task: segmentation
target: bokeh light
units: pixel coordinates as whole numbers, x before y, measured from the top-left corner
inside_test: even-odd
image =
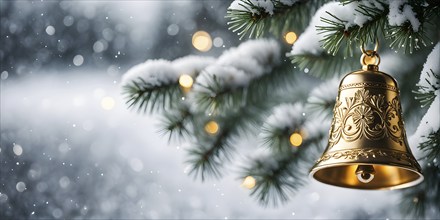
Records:
[[[114,108],[115,104],[115,100],[111,97],[107,96],[108,97],[104,97],[101,101],[101,107],[105,110],[110,110]]]
[[[179,77],[179,82],[180,86],[184,87],[182,88],[186,88],[188,89],[192,87],[193,83],[193,79],[190,75],[184,74]]]
[[[195,48],[200,51],[205,52],[209,51],[211,49],[212,45],[212,40],[210,34],[204,31],[199,31],[195,32],[192,38],[192,43],[194,47]]]
[[[205,127],[205,131],[210,134],[213,135],[217,133],[219,129],[219,126],[217,122],[213,121],[208,121],[210,122],[206,123]]]
[[[303,140],[302,136],[298,133],[293,133],[290,137],[290,142],[293,146],[297,147],[301,145]]]
[[[18,156],[20,156],[23,152],[23,150],[21,146],[17,144],[14,144],[13,149],[14,154]]]
[[[240,185],[243,187],[248,188],[246,189],[251,189],[255,187],[256,183],[256,182],[255,178],[251,176],[247,176],[243,181],[244,182]]]
[[[81,55],[76,55],[73,59],[73,64],[76,66],[81,66],[83,64],[84,60],[83,56]]]
[[[297,40],[297,36],[295,32],[289,32],[285,35],[285,39],[288,44],[295,44],[293,43]]]

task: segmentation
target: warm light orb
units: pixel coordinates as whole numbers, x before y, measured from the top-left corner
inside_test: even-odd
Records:
[[[107,97],[102,98],[101,103],[101,107],[105,110],[110,110],[114,108],[115,104],[115,100],[111,97],[107,96]]]
[[[298,133],[293,133],[290,137],[290,142],[293,146],[297,147],[301,145],[303,140],[302,136]]]
[[[212,45],[212,41],[211,37],[208,32],[202,31],[199,31],[195,32],[192,38],[192,43],[195,48],[200,51],[205,52],[209,51],[211,49]]]
[[[205,127],[205,131],[210,134],[213,135],[217,133],[219,129],[219,126],[217,122],[213,121],[208,121],[210,122],[206,123]]]
[[[251,176],[247,176],[243,181],[244,182],[240,185],[243,187],[248,188],[246,189],[251,189],[255,187],[256,183],[256,182],[255,178]]]
[[[188,89],[192,87],[193,83],[193,79],[190,75],[184,74],[179,77],[179,82],[180,86],[184,87],[182,88],[186,88]]]
[[[289,32],[285,35],[285,39],[288,44],[295,44],[293,43],[297,40],[297,36],[295,32]]]

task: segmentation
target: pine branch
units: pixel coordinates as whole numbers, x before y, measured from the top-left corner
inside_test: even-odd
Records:
[[[164,135],[168,135],[168,139],[170,140],[174,137],[181,137],[181,138],[192,135],[190,129],[192,124],[193,124],[192,120],[194,120],[194,115],[190,111],[188,104],[184,103],[177,107],[177,109],[164,112],[163,116],[161,120],[161,128],[159,132]]]
[[[306,141],[303,146],[293,149],[292,147],[290,152],[275,153],[256,159],[254,159],[249,162],[249,166],[242,168],[241,177],[243,179],[248,176],[252,176],[256,181],[256,185],[252,189],[251,196],[256,197],[260,204],[266,206],[268,205],[277,206],[284,203],[304,185],[308,171],[312,167],[314,162],[311,158],[314,158],[313,150],[319,142],[322,137],[319,137],[315,139]]]
[[[229,161],[232,154],[231,155],[233,149],[229,141],[229,137],[232,133],[226,129],[222,129],[216,136],[210,137],[205,136],[203,140],[199,139],[197,143],[193,149],[188,150],[189,159],[185,162],[191,165],[191,170],[190,168],[189,174],[194,176],[195,178],[200,177],[203,182],[207,177],[213,177],[218,178],[222,176],[220,169],[223,165],[225,160]]]
[[[306,109],[314,115],[319,116],[324,116],[324,118],[328,118],[332,117],[333,109],[335,105],[339,82],[338,78],[335,78],[323,83],[316,88],[311,91],[307,100]]]
[[[341,48],[344,48],[344,56],[353,56],[353,48],[355,48],[363,42],[373,42],[378,38],[381,32],[385,39],[390,40],[389,46],[393,49],[403,48],[405,53],[413,53],[414,50],[419,50],[421,45],[426,47],[430,41],[428,34],[425,30],[425,27],[434,20],[438,19],[438,12],[439,8],[438,3],[433,2],[427,5],[422,4],[422,2],[415,1],[409,3],[414,10],[421,25],[416,32],[410,22],[408,21],[399,26],[393,26],[389,25],[387,17],[390,11],[386,1],[380,1],[376,1],[381,5],[381,9],[377,7],[365,5],[361,1],[355,11],[369,19],[361,26],[352,24],[348,27],[349,21],[345,21],[332,14],[327,12],[333,19],[321,18],[321,21],[327,26],[317,26],[317,31],[325,37],[321,41],[324,48],[332,55],[336,55]],[[355,2],[350,1],[342,1],[343,5]]]
[[[387,5],[381,1],[380,3],[385,10],[381,10],[375,7],[371,7],[361,4],[360,3],[356,11],[359,13],[370,18],[362,26],[352,25],[347,28],[346,26],[348,22],[340,19],[336,16],[328,12],[326,13],[334,19],[330,19],[321,17],[321,21],[328,26],[316,26],[318,33],[324,36],[320,42],[322,42],[322,47],[335,57],[341,47],[345,48],[344,57],[353,56],[353,48],[357,48],[363,42],[374,42],[378,35],[378,31],[383,30],[387,20],[387,16],[389,12]]]
[[[293,146],[290,142],[290,136],[294,133],[303,133],[306,119],[303,115],[304,108],[300,103],[293,104],[284,103],[277,106],[273,109],[272,113],[266,120],[261,130],[261,135],[264,147],[265,145],[270,150],[278,153],[283,152],[290,152]]]
[[[206,78],[207,85],[197,84],[198,88],[193,91],[191,95],[199,109],[205,109],[205,111],[212,114],[216,114],[220,112],[230,111],[241,107],[244,105],[252,106],[261,102],[271,102],[275,101],[271,99],[277,90],[283,89],[291,83],[294,77],[291,66],[287,62],[283,62],[272,69],[270,73],[265,74],[259,77],[252,79],[249,84],[233,88],[226,86],[218,80],[215,75],[204,75]]]
[[[274,151],[285,152],[286,150],[290,150],[292,146],[291,145],[288,138],[293,132],[301,132],[298,130],[292,130],[287,127],[283,129],[267,127],[267,124],[266,126],[262,128],[262,134],[261,132],[263,143],[263,145],[267,146],[270,149]],[[300,128],[300,126],[296,126],[294,127]]]
[[[278,91],[285,93],[286,89],[287,88],[295,84],[295,79],[297,74],[290,63],[284,60],[280,65],[276,67],[268,74],[266,74],[252,81],[249,85],[246,98],[247,96],[246,102],[256,104],[254,103],[264,102],[272,106],[276,105],[278,103],[282,101],[273,98]]]
[[[270,33],[271,33],[278,37],[284,33],[294,30],[298,32],[302,31],[308,23],[310,18],[317,9],[321,5],[325,2],[324,0],[314,1],[299,1],[289,6],[279,1],[275,0],[270,1],[274,4],[273,14],[268,13],[264,8],[260,7],[250,0],[242,0],[238,3],[243,9],[239,10],[235,9],[228,9],[226,17],[230,20],[228,23],[230,31],[237,32],[241,40],[246,34],[250,38],[258,38]]]
[[[231,111],[221,112],[221,114],[215,117],[210,117],[203,119],[194,120],[194,129],[193,134],[196,138],[198,143],[193,148],[188,151],[190,158],[187,162],[192,167],[190,173],[195,177],[201,177],[203,182],[208,177],[213,177],[217,178],[221,177],[221,169],[226,162],[230,161],[232,154],[234,150],[233,145],[233,141],[236,137],[250,133],[256,128],[260,126],[264,111],[268,108],[266,103],[260,103],[259,105],[247,106],[242,106],[241,108]],[[202,129],[208,120],[213,120],[219,124],[219,131],[215,134],[207,134],[206,131]]]
[[[240,106],[243,100],[245,93],[246,87],[233,88],[225,86],[217,79],[216,75],[205,75],[208,85],[204,85],[196,83],[199,88],[191,93],[199,109],[205,109],[206,112],[213,113],[220,111],[224,111],[227,109],[233,108],[235,106]]]
[[[429,134],[427,137],[428,140],[420,144],[419,148],[425,152],[426,153],[426,157],[428,161],[436,161],[440,160],[440,130],[439,130],[434,133]]]
[[[335,76],[339,76],[349,71],[359,67],[357,60],[352,57],[347,57],[349,58],[344,59],[338,56],[334,56],[327,54],[322,53],[318,55],[313,54],[309,54],[295,55],[290,56],[291,62],[296,65],[299,69],[304,71],[313,76],[325,79]]]
[[[152,85],[141,78],[137,78],[137,79],[123,86],[123,93],[126,99],[126,103],[129,107],[127,108],[136,108],[138,112],[146,113],[148,111],[152,112],[157,110],[162,109],[168,108],[174,105],[173,102],[182,96],[182,92],[177,84],[167,84],[158,86]]]
[[[427,4],[421,4],[421,2],[415,1],[410,1],[409,3],[416,14],[416,16],[420,23],[420,26],[417,31],[414,30],[410,22],[408,21],[399,26],[389,26],[386,28],[387,32],[386,31],[385,35],[387,39],[391,40],[390,47],[393,49],[403,49],[405,53],[413,54],[414,50],[419,50],[421,45],[425,47],[433,44],[432,40],[428,37],[428,33],[426,31],[428,25],[437,26],[437,23],[434,22],[439,20],[439,11],[440,5],[438,1],[428,1]]]
[[[418,91],[413,91],[416,95],[416,99],[418,99],[422,105],[422,108],[431,105],[436,96],[434,92],[440,89],[440,83],[439,85],[440,79],[440,75],[435,73],[431,68],[430,72],[426,72],[427,76],[429,77],[433,77],[437,79],[434,85],[433,82],[432,82],[426,79],[425,78],[426,82],[429,86],[418,85],[419,88]]]

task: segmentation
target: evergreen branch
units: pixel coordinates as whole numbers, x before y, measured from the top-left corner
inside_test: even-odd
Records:
[[[427,72],[427,76],[429,77],[433,77],[437,79],[434,85],[432,82],[426,79],[425,79],[429,86],[418,85],[419,88],[418,91],[413,91],[416,95],[415,99],[419,100],[422,105],[422,108],[427,106],[431,104],[435,98],[436,97],[435,92],[435,91],[440,89],[440,83],[439,85],[440,79],[440,75],[435,73],[431,68],[430,71],[431,72]]]
[[[257,198],[260,204],[276,206],[280,203],[282,204],[288,201],[290,196],[296,193],[301,186],[304,185],[308,171],[313,165],[313,160],[310,159],[317,155],[311,154],[312,150],[322,137],[320,136],[315,139],[304,142],[304,144],[299,147],[294,149],[292,147],[290,152],[276,153],[257,159],[253,159],[248,167],[244,167],[242,172],[241,179],[251,175],[256,181],[256,185],[252,190],[251,195]]]
[[[232,133],[226,129],[222,129],[217,135],[211,137],[207,137],[205,134],[204,140],[199,139],[195,147],[187,151],[190,159],[186,161],[191,167],[189,174],[194,176],[196,179],[199,175],[203,182],[207,177],[211,177],[220,178],[222,175],[220,169],[224,163],[223,159],[230,160],[231,154],[233,149],[231,146],[228,138]]]
[[[295,157],[298,156],[298,153],[288,153],[290,154],[271,155],[267,158],[262,158],[251,161],[251,165],[247,168],[244,169],[242,177],[251,176],[256,179],[256,186],[252,189],[251,196],[256,196],[261,205],[267,205],[272,204],[273,206],[277,206],[279,202],[284,203],[289,199],[288,195],[295,193],[305,182],[301,178],[305,173],[298,172],[296,165],[298,165]],[[269,160],[275,166],[270,166]]]
[[[170,141],[174,137],[182,137],[190,135],[190,126],[194,116],[191,113],[187,105],[182,103],[177,110],[165,112],[161,120],[161,124],[162,128],[158,131],[164,135],[168,135]]]
[[[265,124],[263,125],[261,133],[263,144],[264,145],[273,151],[278,152],[283,152],[290,151],[293,146],[292,145],[289,139],[291,134],[295,132],[300,134],[304,125],[305,120],[301,117],[302,120],[296,122],[288,127],[284,127],[282,128]],[[302,114],[299,111],[298,114]]]
[[[393,49],[404,48],[404,52],[412,54],[414,50],[420,49],[420,45],[427,46],[429,42],[433,43],[429,38],[424,27],[434,19],[438,18],[438,4],[432,4],[428,6],[410,2],[411,6],[414,10],[420,23],[419,29],[416,32],[409,21],[406,22],[399,26],[390,26],[387,21],[389,12],[389,7],[385,1],[378,1],[382,6],[383,10],[373,6],[368,6],[364,4],[360,3],[355,11],[369,18],[362,26],[350,24],[347,28],[348,21],[342,20],[335,15],[327,13],[333,19],[321,18],[322,22],[328,24],[325,26],[317,26],[318,33],[323,34],[322,47],[328,51],[331,55],[336,55],[341,48],[345,48],[344,56],[353,56],[353,49],[364,42],[374,42],[379,35],[380,30],[386,38],[392,42],[388,45]],[[349,1],[340,1],[345,5],[355,1],[347,0]]]
[[[390,47],[393,49],[399,49],[403,48],[404,53],[408,53],[412,54],[416,48],[416,50],[420,49],[420,44],[422,44],[425,48],[431,40],[428,37],[421,26],[419,31],[415,32],[409,22],[405,22],[402,26],[389,26],[387,34],[387,39],[391,39]]]
[[[131,82],[123,86],[123,94],[125,95],[126,101],[128,108],[137,108],[137,111],[145,113],[148,111],[152,112],[160,109],[164,109],[170,107],[174,105],[173,103],[178,97],[182,96],[182,91],[177,84],[169,84],[157,86],[156,85],[152,85],[141,78],[136,79]]]
[[[212,77],[206,76],[208,84],[207,86],[200,84],[196,83],[199,88],[193,91],[192,95],[199,108],[204,110],[210,113],[214,113],[220,111],[224,111],[231,108],[235,106],[240,106],[242,102],[246,87],[231,88],[223,85],[217,78],[214,74]]]
[[[306,106],[309,111],[317,115],[322,115],[322,114],[326,117],[331,117],[333,112],[332,111],[333,107],[334,107],[336,102],[334,98],[330,100],[315,98],[313,99],[309,98]]]
[[[280,92],[285,93],[286,88],[289,87],[295,83],[294,81],[297,74],[293,71],[293,67],[288,62],[284,61],[283,63],[276,67],[268,74],[266,74],[252,81],[249,85],[246,98],[247,96],[246,103],[254,103],[264,102],[272,105],[273,106],[281,101],[277,99],[272,99],[277,91],[282,91]]]
[[[398,49],[403,48],[404,52],[412,54],[415,50],[421,49],[420,45],[425,47],[430,44],[433,44],[432,40],[428,37],[428,33],[426,31],[426,25],[438,25],[433,23],[434,21],[438,21],[439,15],[439,3],[434,1],[428,1],[426,5],[422,5],[416,1],[412,2],[410,1],[409,3],[416,14],[416,16],[420,23],[420,27],[415,31],[412,26],[410,22],[408,21],[399,26],[389,26],[385,29],[387,30],[386,35],[385,35],[387,39],[391,40],[390,47],[397,50]]]
[[[312,54],[308,54],[294,55],[290,56],[291,62],[297,66],[301,70],[303,70],[313,76],[321,78],[329,78],[335,76],[339,76],[343,74],[348,71],[352,70],[359,67],[359,65],[353,57],[349,57],[345,59],[327,54],[322,53],[318,55]]]
[[[420,144],[419,147],[422,150],[426,153],[426,157],[428,161],[436,161],[440,160],[440,130],[437,131],[428,135],[427,138],[428,140]]]
[[[270,99],[276,91],[284,88],[290,84],[294,76],[292,73],[292,67],[287,62],[283,62],[275,67],[268,73],[251,80],[248,85],[233,88],[226,86],[214,75],[205,75],[206,79],[207,85],[202,85],[196,82],[198,87],[190,94],[199,108],[199,109],[203,109],[207,112],[214,114],[221,112],[230,111],[239,108],[244,105],[254,105],[263,102],[269,103],[276,100]]]
[[[219,124],[219,129],[218,133],[214,135],[210,135],[201,129],[196,129],[201,127],[203,128],[207,121],[207,119],[201,119],[193,121],[195,122],[193,134],[196,136],[198,144],[193,148],[188,151],[191,159],[186,162],[192,166],[190,173],[194,175],[194,177],[201,177],[202,181],[211,176],[217,178],[221,177],[221,168],[224,164],[225,160],[229,162],[234,149],[232,146],[232,139],[239,135],[249,133],[254,129],[259,127],[263,116],[262,112],[266,111],[267,105],[263,102],[258,105],[248,106],[242,106],[242,107],[232,111],[220,112],[221,115],[211,118]]]
[[[310,18],[320,5],[322,5],[326,0],[312,1],[299,1],[289,6],[285,5],[280,1],[272,0],[274,7],[273,14],[268,13],[264,8],[260,7],[250,0],[241,0],[238,4],[245,10],[233,9],[228,9],[226,17],[230,20],[227,24],[229,25],[229,29],[234,32],[238,32],[241,40],[246,34],[250,38],[258,38],[263,36],[267,33],[271,33],[278,37],[283,34],[294,29],[298,32],[302,31],[308,23]]]
[[[290,145],[289,138],[290,134],[294,132],[300,132],[298,131],[292,131],[288,128],[281,129],[279,128],[270,128],[266,126],[262,128],[262,134],[261,132],[263,143],[263,145],[267,146],[270,149],[274,151],[285,152],[286,150],[290,150],[292,146]]]
[[[306,109],[314,115],[317,116],[323,116],[326,118],[332,117],[333,107],[335,106],[337,93],[339,84],[339,81],[336,77],[326,82],[323,83],[316,88],[311,91],[307,100]]]
[[[370,19],[361,26],[353,25],[346,27],[348,22],[340,19],[336,16],[328,12],[326,13],[335,20],[321,17],[321,21],[327,24],[327,26],[316,26],[318,33],[324,36],[320,42],[322,42],[322,47],[335,57],[341,47],[345,48],[344,55],[345,57],[349,56],[353,56],[353,48],[357,48],[361,43],[371,41],[369,42],[374,42],[378,35],[378,31],[383,30],[386,24],[387,18],[389,11],[384,2],[380,2],[384,9],[383,11],[375,7],[371,7],[361,4],[360,3],[356,11]]]

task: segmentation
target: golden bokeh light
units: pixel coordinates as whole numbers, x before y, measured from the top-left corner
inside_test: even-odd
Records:
[[[211,49],[212,45],[212,39],[209,33],[208,33],[204,31],[199,31],[195,32],[192,38],[192,43],[195,48],[200,51],[205,52],[209,51]]]
[[[297,147],[301,145],[303,140],[302,136],[298,133],[293,133],[290,137],[290,142],[293,146]]]
[[[217,122],[213,121],[208,121],[210,122],[206,123],[205,127],[205,131],[210,134],[213,135],[217,133],[219,129],[219,126]]]
[[[248,188],[246,189],[251,189],[255,187],[256,183],[256,182],[255,178],[251,176],[247,176],[243,181],[241,185],[243,187]]]
[[[295,32],[289,32],[285,35],[285,39],[288,44],[295,44],[293,43],[297,40],[297,36]]]
[[[114,108],[115,104],[115,100],[111,97],[107,96],[107,97],[102,98],[101,103],[101,107],[105,110],[110,110]]]
[[[179,77],[179,82],[180,86],[182,86],[184,88],[188,89],[192,87],[193,83],[194,82],[192,77],[190,75],[184,74]]]

